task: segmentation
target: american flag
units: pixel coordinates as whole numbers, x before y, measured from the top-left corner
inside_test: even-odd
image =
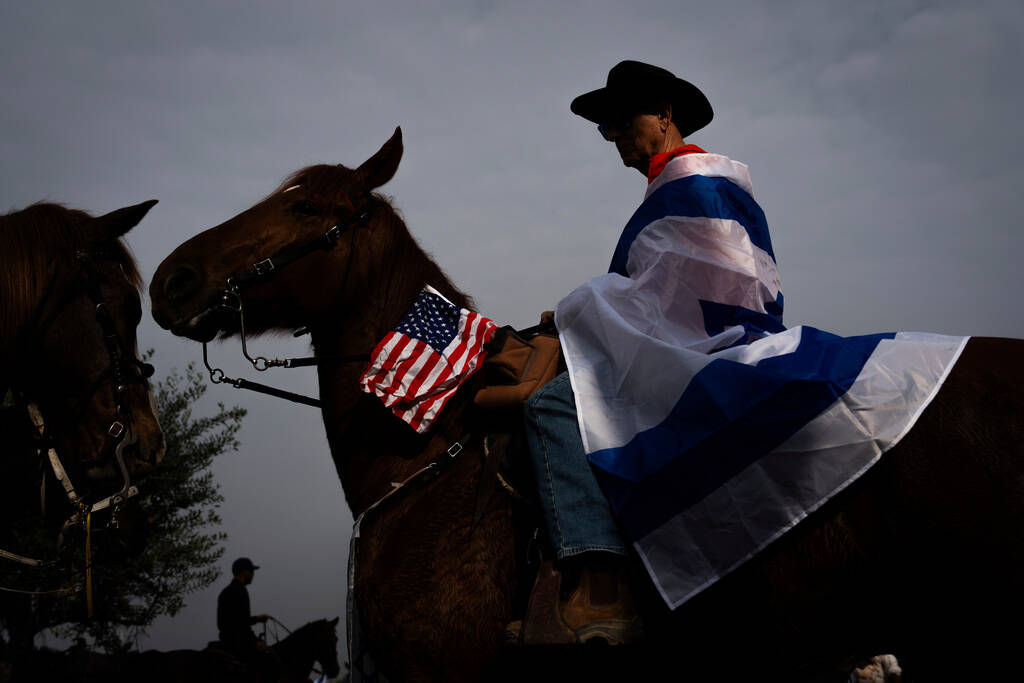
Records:
[[[493,335],[498,326],[489,319],[466,309],[460,309],[428,285],[419,295],[415,303],[395,328],[380,341],[372,353],[372,360],[360,379],[360,387],[367,393],[374,393],[398,416],[421,434],[427,431],[446,403],[462,383],[477,370],[484,355],[483,346]]]

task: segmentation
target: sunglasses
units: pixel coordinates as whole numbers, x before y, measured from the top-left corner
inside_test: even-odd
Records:
[[[605,140],[611,141],[610,130],[626,131],[630,129],[632,125],[633,116],[623,116],[623,117],[598,124],[598,131]]]

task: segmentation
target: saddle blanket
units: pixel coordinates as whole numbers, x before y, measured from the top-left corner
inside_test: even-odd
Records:
[[[765,217],[754,200],[746,166],[715,154],[687,154],[673,159],[649,186],[644,202],[626,225],[608,273],[576,289],[556,306],[556,320],[573,387],[584,449],[617,520],[639,554],[666,603],[674,609],[747,560],[855,480],[906,434],[941,386],[968,339],[921,333],[888,333],[844,338],[807,326],[786,329],[782,322],[783,299]]]

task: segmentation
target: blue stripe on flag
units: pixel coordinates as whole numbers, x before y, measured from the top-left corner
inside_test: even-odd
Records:
[[[650,223],[668,216],[708,217],[735,220],[744,227],[753,244],[766,252],[775,260],[765,216],[760,207],[749,194],[737,185],[724,178],[693,175],[666,183],[645,200],[630,219],[623,231],[613,256],[609,271],[628,277],[626,266],[630,248],[637,235]]]
[[[894,333],[844,338],[805,326],[797,349],[792,353],[766,358],[753,365],[719,359],[712,362],[694,376],[672,412],[660,425],[638,434],[623,447],[601,450],[587,456],[595,466],[597,479],[628,536],[635,541],[695,504],[765,454],[777,447],[837,400],[852,385],[880,340],[894,338]]]
[[[707,334],[712,337],[724,331],[726,327],[741,325],[746,329],[748,338],[756,339],[771,334],[787,330],[782,321],[783,296],[780,291],[776,300],[765,304],[765,308],[768,313],[763,313],[742,307],[703,300],[699,300]]]

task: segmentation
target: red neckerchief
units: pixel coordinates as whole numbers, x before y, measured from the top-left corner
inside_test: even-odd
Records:
[[[649,184],[655,180],[662,172],[668,163],[673,159],[679,156],[694,153],[706,153],[706,151],[696,145],[689,144],[674,149],[668,152],[654,155],[651,159],[649,164],[648,179]]]

